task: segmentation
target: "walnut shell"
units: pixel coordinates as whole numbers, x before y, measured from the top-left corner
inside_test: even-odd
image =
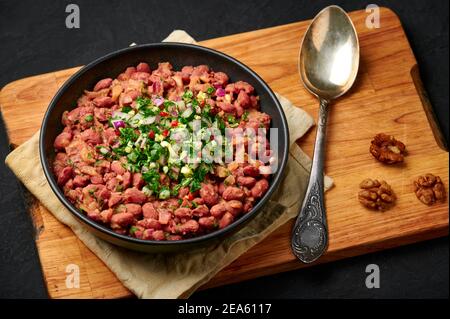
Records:
[[[395,139],[393,136],[382,133],[378,133],[371,142],[370,153],[379,161],[384,163],[391,164],[403,162],[404,158],[406,154],[406,149],[405,145],[401,142]]]
[[[418,177],[414,182],[414,191],[418,199],[423,203],[427,205],[432,205],[438,201],[445,202],[445,188],[439,176],[435,176],[432,174],[428,174]]]
[[[373,180],[368,178],[364,180],[360,183],[360,190],[358,194],[358,198],[361,204],[368,208],[381,211],[385,211],[395,204],[396,197],[392,189],[389,184],[384,181]]]

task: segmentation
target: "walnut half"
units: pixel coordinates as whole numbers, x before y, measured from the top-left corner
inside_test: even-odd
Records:
[[[361,204],[368,208],[383,211],[385,211],[395,204],[396,197],[391,187],[385,181],[381,181],[369,179],[364,179],[360,184],[361,189],[358,194],[358,198]]]
[[[418,199],[423,203],[427,205],[431,205],[438,201],[444,202],[445,198],[445,188],[439,176],[435,176],[432,174],[428,174],[418,177],[414,182],[414,191]]]
[[[395,139],[393,136],[382,133],[378,133],[371,142],[370,153],[379,161],[384,163],[391,164],[401,162],[404,160],[404,155],[406,155],[406,149],[405,145],[401,142]]]

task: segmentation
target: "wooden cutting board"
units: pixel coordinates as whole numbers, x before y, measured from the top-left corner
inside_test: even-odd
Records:
[[[448,234],[448,201],[429,207],[418,201],[412,191],[412,181],[416,176],[430,172],[441,176],[448,190],[448,152],[442,149],[443,141],[419,78],[416,61],[398,17],[388,9],[382,7],[380,29],[368,29],[365,24],[367,14],[364,10],[350,13],[358,32],[361,46],[361,65],[357,83],[350,93],[333,105],[330,116],[326,160],[326,173],[334,178],[335,186],[326,195],[330,239],[328,251],[318,262],[326,262],[429,239]],[[117,298],[131,295],[103,263],[78,240],[69,228],[61,224],[38,202],[31,196],[27,196],[29,206],[36,228],[36,242],[49,295],[53,297]],[[216,49],[235,57],[249,66],[265,79],[272,88],[316,117],[318,106],[317,102],[302,86],[296,70],[300,41],[310,21],[304,21],[281,26],[204,41],[202,45]],[[0,94],[1,109],[12,146],[20,145],[39,129],[43,115],[51,98],[68,77],[79,67],[18,80],[5,86]],[[303,267],[290,252],[289,238],[292,224],[287,223],[223,270],[204,287],[211,287]],[[356,197],[359,182],[366,177],[385,179],[391,184],[398,197],[395,209],[382,213],[368,211],[359,204]],[[386,166],[375,161],[368,151],[371,138],[379,132],[393,134],[407,145],[409,153],[403,166]],[[77,264],[80,268],[80,288],[67,288],[65,284],[67,264]],[[314,129],[298,142],[308,154],[312,153]]]

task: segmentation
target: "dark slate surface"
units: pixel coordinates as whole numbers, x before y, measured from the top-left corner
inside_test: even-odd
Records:
[[[84,64],[106,53],[127,46],[132,42],[142,43],[159,41],[174,29],[184,29],[199,40],[288,23],[311,18],[323,7],[332,3],[328,1],[180,1],[79,1],[8,1],[0,0],[0,86],[23,77]],[[326,265],[276,275],[197,293],[192,298],[252,297],[297,298],[303,297],[318,298],[347,298],[415,298],[448,297],[449,286],[448,237],[392,250],[345,260]],[[19,185],[13,175],[4,165],[4,158],[9,150],[3,122],[0,132],[0,297],[13,298],[43,298],[47,296],[33,239],[33,230],[31,221],[25,209]],[[400,16],[420,66],[422,76],[446,138],[449,132],[448,109],[449,66],[448,61],[448,1],[377,1],[377,5],[390,7]],[[65,29],[65,6],[71,2],[79,5],[81,10],[81,29]],[[381,288],[368,290],[365,286],[365,266],[371,263],[379,265],[381,272]],[[370,2],[360,1],[335,1],[348,11],[362,9]]]

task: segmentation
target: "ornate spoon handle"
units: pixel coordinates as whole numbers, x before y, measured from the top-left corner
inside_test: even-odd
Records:
[[[319,116],[315,146],[310,177],[304,200],[300,212],[293,229],[291,244],[294,255],[304,263],[309,263],[313,262],[321,256],[327,248],[328,240],[326,216],[324,201],[324,176],[323,172],[325,152],[326,128],[328,113],[328,107],[329,101],[322,99],[320,101]]]

